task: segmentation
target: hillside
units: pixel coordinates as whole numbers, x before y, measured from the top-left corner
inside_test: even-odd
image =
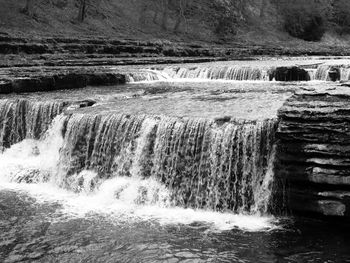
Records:
[[[215,30],[215,20],[214,16],[220,15],[220,10],[212,10],[211,0],[193,0],[192,5],[186,12],[184,20],[176,32],[173,31],[176,24],[177,16],[175,8],[169,7],[168,17],[164,27],[162,23],[163,8],[150,0],[146,2],[139,0],[128,1],[122,0],[99,0],[88,6],[86,18],[82,23],[77,21],[79,5],[78,1],[58,0],[34,0],[34,13],[33,18],[20,11],[25,7],[25,0],[14,1],[6,0],[0,0],[1,7],[0,14],[0,23],[1,31],[18,33],[26,35],[28,34],[51,36],[77,36],[101,35],[117,38],[115,37],[146,39],[147,38],[178,40],[198,40],[210,42],[219,40]],[[241,23],[239,29],[239,33],[243,38],[243,34],[249,33],[246,23]],[[229,34],[228,39],[233,36]]]
[[[162,40],[168,40],[176,42],[197,42],[223,44],[239,43],[260,44],[275,46],[287,46],[296,47],[300,45],[314,47],[315,43],[309,43],[295,38],[289,35],[284,28],[283,15],[279,10],[279,6],[268,0],[256,0],[246,1],[243,7],[237,5],[240,1],[214,0],[193,0],[188,3],[184,0],[179,1],[182,11],[174,4],[169,4],[165,9],[163,1],[151,0],[147,1],[139,0],[105,0],[91,1],[87,6],[86,16],[83,21],[78,21],[79,1],[69,0],[32,0],[34,4],[32,16],[22,11],[26,4],[25,0],[12,1],[8,0],[0,0],[1,7],[0,12],[0,32],[13,36],[36,37],[46,36],[63,37],[92,37],[100,36],[117,39]],[[329,45],[335,45],[340,46],[349,44],[347,35],[340,36],[328,25],[327,31],[316,46]],[[163,18],[166,11],[166,19]],[[232,7],[231,2],[236,4]]]

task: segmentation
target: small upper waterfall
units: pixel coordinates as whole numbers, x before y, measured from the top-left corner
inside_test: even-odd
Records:
[[[315,75],[315,80],[328,81],[330,81],[329,74],[329,70],[330,72],[331,66],[329,65],[320,65],[317,69]]]
[[[331,81],[333,78],[333,82],[335,80],[347,81],[350,80],[350,68],[349,66],[335,65],[319,65],[317,69],[313,79],[311,80]]]
[[[350,80],[350,66],[337,65],[318,64],[316,65],[292,66],[281,67],[267,66],[254,66],[236,65],[230,66],[220,65],[183,66],[168,66],[164,68],[157,69],[141,70],[136,72],[128,73],[126,78],[128,83],[150,81],[165,81],[188,80],[215,80],[238,81],[307,81],[312,80],[331,81],[340,80],[345,81]]]
[[[198,66],[194,67],[187,68],[183,67],[167,67],[162,71],[174,79],[200,79],[223,80],[236,80],[240,81],[247,80],[269,80],[269,74],[267,69],[263,68],[247,66],[209,66],[207,67]]]
[[[348,68],[341,68],[341,80],[348,81],[346,80],[350,80],[350,67],[346,67]]]
[[[135,72],[131,72],[126,74],[126,81],[130,83],[138,82],[151,81],[164,81],[168,79],[170,77],[160,71],[152,70],[141,70],[143,71]]]
[[[317,69],[315,68],[309,68],[307,69],[306,69],[308,73],[309,77],[310,80],[314,80],[316,79]]]

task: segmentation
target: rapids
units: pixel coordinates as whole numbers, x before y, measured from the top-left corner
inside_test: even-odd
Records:
[[[272,81],[270,74],[279,64],[275,60],[268,64],[264,62],[225,62],[196,65],[172,65],[144,68],[128,74],[128,84],[122,86],[94,87],[65,91],[9,95],[0,97],[0,260],[7,262],[125,262],[337,262],[346,262],[349,257],[350,238],[335,226],[326,227],[324,222],[293,219],[280,213],[284,201],[275,196],[275,187],[281,187],[274,176],[278,125],[277,112],[287,98],[299,88],[311,90],[317,85],[330,85],[327,77],[337,64],[343,81],[349,78],[348,66],[343,61],[327,62],[319,61],[298,61],[307,72],[311,81],[297,82]],[[295,65],[293,61],[284,61],[282,66]]]
[[[201,63],[203,64],[170,65],[162,67],[152,67],[128,74],[127,81],[132,83],[137,82],[164,81],[188,81],[201,80],[210,81],[215,80],[238,81],[276,81],[276,73],[279,69],[297,67],[301,69],[300,76],[295,76],[295,80],[326,81],[330,81],[329,73],[335,71],[339,74],[337,80],[346,81],[350,81],[350,70],[349,59],[343,58],[331,59],[315,58],[310,60],[273,60],[221,62]],[[294,73],[285,73],[281,80],[287,79]],[[305,71],[306,76],[302,76],[302,71]]]

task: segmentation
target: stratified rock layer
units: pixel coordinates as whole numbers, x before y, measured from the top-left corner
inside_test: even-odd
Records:
[[[285,183],[289,207],[293,212],[312,213],[326,216],[349,217],[350,211],[350,88],[338,86],[330,88],[320,87],[315,90],[301,90],[288,100],[279,112],[280,123],[278,130],[278,137],[280,141],[278,149],[278,164],[276,168],[277,176]]]
[[[126,80],[125,74],[115,73],[109,69],[90,67],[92,68],[73,68],[68,69],[60,68],[41,68],[32,70],[28,69],[16,70],[9,72],[5,70],[0,70],[0,94],[17,93],[29,92],[48,91],[67,89],[73,89],[86,87],[88,85],[92,86],[111,85],[125,84]]]

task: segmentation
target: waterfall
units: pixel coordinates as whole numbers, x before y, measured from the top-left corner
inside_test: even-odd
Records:
[[[349,81],[350,79],[350,67],[346,67],[348,68],[341,68],[341,80],[344,81]]]
[[[126,82],[131,83],[138,82],[142,82],[149,81],[147,82],[154,81],[166,81],[169,77],[165,74],[160,71],[152,70],[141,70],[143,71],[135,72],[131,72],[126,74]]]
[[[238,212],[251,212],[254,204],[255,186],[261,185],[268,166],[268,161],[274,139],[275,121],[247,122],[228,123],[219,126],[210,121],[199,119],[195,120],[191,119],[182,121],[167,118],[160,121],[156,135],[153,166],[152,174],[161,179],[172,191],[173,197],[177,205],[216,210],[232,210]]]
[[[262,68],[246,66],[226,66],[222,67],[216,66],[210,66],[206,67],[198,66],[190,68],[178,67],[167,67],[162,71],[169,76],[174,79],[200,79],[223,80],[236,80],[240,81],[247,80],[269,80],[269,75],[268,70]]]
[[[60,149],[61,149],[63,142],[63,129],[66,117],[59,115],[52,121],[51,126],[38,140],[27,138],[7,149],[0,155],[0,179],[8,178],[8,180],[20,183],[38,183],[50,181],[56,173],[59,162]]]
[[[127,82],[132,83],[136,82],[165,81],[188,80],[223,80],[246,81],[270,81],[274,80],[285,81],[303,81],[312,80],[331,81],[330,73],[334,73],[339,80],[346,81],[350,80],[350,67],[346,65],[334,65],[322,64],[317,66],[290,66],[282,67],[258,66],[245,66],[239,65],[227,66],[205,65],[192,67],[168,66],[162,69],[151,69],[128,73],[126,76]],[[293,75],[299,75],[296,79],[288,79]],[[283,76],[280,76],[282,70]]]
[[[321,65],[317,68],[315,76],[316,81],[317,80],[328,81],[329,79],[329,73],[328,75],[330,67],[329,65]]]
[[[69,177],[86,169],[93,169],[105,178],[109,178],[113,172],[116,176],[130,176],[130,170],[137,138],[145,116],[134,116],[110,114],[102,115],[74,114],[68,119],[67,128],[64,144],[61,155],[64,173],[65,176],[61,183],[69,185]]]
[[[317,69],[311,68],[307,69],[306,69],[308,73],[309,77],[310,80],[313,81],[311,80],[316,80]]]
[[[23,133],[7,142],[16,143],[1,154],[0,177],[19,183],[28,183],[49,182],[62,188],[77,192],[94,192],[104,186],[107,181],[111,183],[115,180],[113,197],[141,204],[146,203],[156,203],[165,206],[174,206],[215,211],[229,211],[242,214],[268,213],[272,192],[274,151],[276,120],[252,121],[233,120],[226,122],[197,118],[182,118],[161,116],[85,113],[76,113],[69,115],[59,115],[52,121],[53,116],[58,114],[62,109],[62,105],[42,104],[38,102],[28,102],[18,100],[2,102],[2,107],[12,110],[2,111],[1,122],[3,126],[14,127]],[[21,121],[15,124],[9,120],[8,115]]]
[[[0,150],[9,147],[14,144],[19,142],[26,138],[38,139],[46,132],[52,121],[57,115],[61,113],[66,105],[64,102],[48,101],[43,102],[39,101],[34,101],[23,99],[6,99],[4,100],[0,100]]]
[[[99,186],[104,180],[119,177],[144,178],[153,178],[165,185],[170,192],[170,199],[174,205],[186,207],[225,211],[232,211],[246,213],[252,213],[260,200],[267,197],[256,197],[262,192],[260,188],[266,186],[265,180],[273,152],[274,134],[277,123],[273,120],[250,122],[239,121],[226,123],[219,125],[213,121],[204,119],[177,118],[160,116],[134,116],[119,114],[100,115],[96,114],[73,114],[67,121],[64,141],[60,154],[59,176],[55,181],[62,187],[76,191],[88,185],[89,190]],[[85,171],[94,171],[93,176]]]
[[[321,65],[317,68],[315,76],[315,78],[313,79],[318,80],[325,81],[329,81],[331,80],[330,76],[330,72],[335,72],[340,75],[338,76],[339,80],[343,81],[347,81],[350,80],[350,68],[349,66],[339,65]]]

